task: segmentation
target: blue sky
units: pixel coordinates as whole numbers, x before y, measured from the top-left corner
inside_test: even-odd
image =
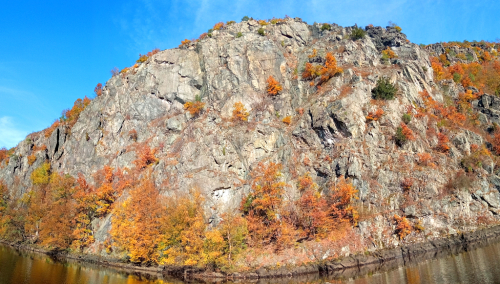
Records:
[[[181,40],[196,38],[219,21],[239,20],[246,15],[258,19],[289,16],[301,18],[309,23],[326,22],[349,26],[356,24],[363,26],[370,24],[386,26],[389,21],[397,23],[412,42],[425,44],[453,40],[483,40],[494,41],[500,37],[500,1],[438,1],[409,1],[399,0],[371,1],[335,0],[279,1],[238,0],[226,1],[190,0],[176,1],[132,0],[109,1],[32,1],[19,0],[2,2],[0,15],[0,147],[13,147],[28,134],[46,128],[61,115],[61,111],[71,107],[76,99],[93,95],[93,89],[98,82],[104,83],[111,77],[110,70],[115,66],[121,69],[132,65],[139,56],[155,48],[166,49],[178,46]]]

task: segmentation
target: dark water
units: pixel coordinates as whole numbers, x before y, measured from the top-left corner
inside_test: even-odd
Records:
[[[258,284],[275,284],[330,283],[381,284],[404,283],[410,284],[425,283],[435,284],[442,283],[500,283],[500,242],[463,252],[442,256],[394,268],[376,268],[376,272],[368,268],[360,273],[368,273],[369,275],[358,277],[353,277],[353,272],[340,272],[333,276],[323,277],[312,275],[296,278],[260,280],[251,282]],[[112,284],[125,283],[135,284],[142,283],[171,283],[182,284],[181,280],[167,279],[140,275],[70,260],[62,261],[57,261],[48,256],[36,253],[20,252],[14,249],[0,244],[0,284],[43,283],[65,283],[69,284],[82,283],[108,283]],[[238,283],[246,283],[243,279]]]

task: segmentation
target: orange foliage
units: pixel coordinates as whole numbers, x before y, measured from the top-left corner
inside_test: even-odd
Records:
[[[200,101],[196,101],[192,102],[186,102],[184,105],[184,109],[189,112],[192,116],[196,116],[201,113],[205,106],[205,103],[204,103]]]
[[[412,230],[412,227],[406,217],[401,217],[397,215],[394,215],[394,220],[396,224],[396,233],[399,236],[400,240],[403,240],[406,236],[410,234]]]
[[[331,52],[328,52],[326,56],[326,61],[324,66],[314,65],[308,62],[306,63],[305,68],[302,74],[302,78],[308,80],[313,80],[321,75],[320,84],[321,84],[327,81],[335,75],[343,72],[342,68],[338,67],[337,64],[336,59]],[[313,50],[313,55],[309,55],[314,57],[316,54],[316,50]],[[311,81],[311,86],[315,85]]]
[[[417,117],[421,117],[426,113],[430,115],[435,118],[447,119],[451,123],[462,126],[466,120],[466,116],[463,114],[458,112],[457,108],[454,106],[450,106],[446,107],[441,103],[435,101],[429,94],[426,89],[418,94],[420,94],[424,102],[425,108],[423,109],[419,109]]]
[[[199,36],[199,40],[201,40],[207,37],[208,35],[208,33],[204,33]]]
[[[351,203],[354,200],[360,199],[357,195],[358,190],[355,189],[351,182],[348,182],[342,175],[337,183],[330,189],[331,193],[329,204],[330,215],[343,223],[347,221],[356,226],[359,216],[358,212],[354,208]]]
[[[416,139],[414,134],[413,132],[405,123],[401,122],[400,127],[402,128],[402,132],[406,139],[412,141]]]
[[[79,117],[79,116],[90,103],[92,101],[87,97],[86,96],[83,100],[78,98],[75,102],[73,107],[69,110],[65,110],[62,112],[62,116],[60,120],[62,124],[63,123],[71,127],[76,123]]]
[[[28,157],[28,163],[30,166],[34,164],[33,163],[36,161],[36,155],[34,154],[30,155]]]
[[[383,57],[386,57],[390,59],[396,58],[398,57],[393,50],[389,47],[386,48],[388,49],[383,50],[382,53]]]
[[[303,232],[305,238],[324,238],[331,229],[333,224],[331,219],[328,214],[328,203],[315,189],[311,188],[305,191],[297,202],[299,223],[298,226]]]
[[[428,153],[419,153],[417,154],[418,158],[418,162],[420,165],[427,166],[431,165],[432,161],[432,156]]]
[[[277,95],[283,89],[281,85],[271,76],[269,76],[267,80],[267,90],[268,94],[273,95]]]
[[[248,119],[249,114],[244,106],[241,102],[236,102],[233,107],[234,109],[232,115],[232,121],[236,122],[247,121]]]
[[[115,213],[111,234],[118,246],[127,251],[130,261],[150,264],[154,263],[158,263],[160,257],[158,253],[157,248],[163,237],[165,225],[165,206],[162,198],[150,178],[142,179],[140,184],[130,192],[130,197],[118,207]]]
[[[63,248],[69,247],[73,240],[72,233],[73,232],[72,223],[74,216],[72,193],[75,179],[69,176],[63,176],[55,173],[51,175],[44,206],[46,211],[41,221],[39,236],[42,244],[47,245],[50,247]]]
[[[219,30],[224,27],[224,23],[222,22],[218,22],[220,23],[216,23],[213,28],[213,30]]]
[[[147,53],[147,57],[150,57],[156,54],[161,50],[157,48],[156,48],[151,51]]]
[[[431,57],[431,65],[434,72],[434,77],[436,81],[441,81],[439,80],[447,79],[451,78],[450,74],[449,74],[438,59],[434,57]]]
[[[7,149],[4,147],[0,149],[0,164],[5,160],[7,159]]]
[[[448,144],[449,143],[449,139],[446,135],[442,133],[438,133],[438,141],[437,150],[443,152],[443,153],[447,153],[449,151],[450,147]]]
[[[321,82],[325,82],[337,74],[342,73],[343,69],[337,66],[336,58],[335,58],[331,52],[328,52],[326,56],[326,60],[325,65],[321,70]]]
[[[385,112],[381,109],[378,109],[374,112],[369,112],[368,116],[365,118],[369,121],[376,121],[382,117],[384,113]]]
[[[287,185],[285,182],[281,181],[281,173],[282,165],[271,162],[265,164],[261,162],[256,167],[252,173],[252,190],[250,194],[242,200],[240,210],[245,213],[248,223],[248,227],[252,241],[256,245],[260,244],[264,245],[270,243],[288,241],[289,236],[286,221],[279,217],[283,215],[281,211],[283,204],[283,200],[282,196]]]
[[[317,50],[315,49],[313,49],[312,54],[308,55],[308,58],[315,58],[317,55]]]
[[[95,88],[94,91],[94,92],[97,96],[101,96],[102,94],[102,84],[100,83],[98,83]]]
[[[291,123],[291,116],[285,116],[287,117],[283,118],[282,122],[288,125],[292,124]]]
[[[46,138],[50,137],[55,129],[59,127],[60,123],[59,119],[58,121],[57,119],[49,128],[45,129],[45,136]]]
[[[191,41],[187,39],[184,39],[186,40],[181,41],[181,45],[178,46],[181,47],[190,43]]]
[[[318,65],[312,65],[311,63],[307,62],[305,66],[305,68],[302,74],[302,78],[307,80],[311,80],[317,78],[315,77],[321,76],[321,71],[322,67]]]
[[[157,162],[158,160],[155,156],[155,150],[149,149],[151,148],[147,145],[144,146],[137,151],[137,158],[134,162],[134,163],[139,170],[143,169],[152,164]]]

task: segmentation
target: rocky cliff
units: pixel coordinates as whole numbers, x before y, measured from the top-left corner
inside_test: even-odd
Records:
[[[154,150],[158,162],[151,165],[154,184],[166,195],[186,195],[196,186],[206,197],[205,209],[209,223],[216,222],[222,212],[239,207],[242,198],[248,194],[250,174],[259,161],[271,161],[283,164],[283,178],[290,186],[286,188],[288,199],[298,199],[297,178],[308,173],[320,187],[325,187],[341,176],[348,177],[359,192],[356,204],[361,217],[356,230],[367,242],[367,250],[399,245],[393,215],[403,216],[426,229],[423,233],[412,233],[410,238],[416,241],[474,229],[495,222],[500,209],[500,183],[489,129],[500,117],[500,100],[492,94],[473,97],[471,111],[478,116],[479,125],[448,124],[445,116],[424,114],[429,102],[451,105],[468,89],[452,80],[437,80],[430,57],[446,54],[453,63],[463,60],[450,57],[441,43],[422,47],[407,40],[405,35],[393,27],[366,27],[366,36],[358,40],[350,38],[354,27],[310,25],[298,19],[288,18],[275,24],[260,25],[255,19],[228,25],[199,40],[184,44],[178,48],[158,52],[139,65],[114,76],[106,83],[101,95],[92,100],[72,127],[61,124],[46,138],[47,131],[31,134],[15,148],[15,152],[1,166],[0,175],[12,194],[20,197],[32,187],[31,173],[48,159],[52,170],[73,176],[81,174],[91,183],[95,172],[108,165],[114,168],[134,168],[138,150],[146,144]],[[304,79],[302,75],[305,63],[324,65],[326,53],[332,53],[343,72],[322,83]],[[394,100],[375,100],[372,92],[380,78],[387,78],[399,90]],[[107,240],[112,219],[110,215],[93,221],[93,232],[97,243]],[[250,114],[246,123],[235,123],[231,120],[233,105],[241,101]],[[415,137],[403,143],[395,138],[405,113],[412,118],[405,123]],[[206,106],[200,115],[193,116],[184,110],[184,104],[199,98]],[[274,77],[284,88],[276,95],[269,95],[266,89],[268,76]],[[473,48],[457,49],[454,53],[469,52],[472,57],[462,62],[479,62]],[[487,153],[467,167],[466,162],[485,146]],[[389,48],[397,56],[384,60],[381,53]],[[368,117],[380,109],[384,112],[374,119]],[[439,151],[440,143],[447,143],[449,150]],[[441,134],[448,138],[449,142],[440,141]],[[282,119],[289,116],[292,122],[284,123]],[[31,155],[36,155],[36,161],[27,161]],[[469,86],[475,94],[479,90]]]

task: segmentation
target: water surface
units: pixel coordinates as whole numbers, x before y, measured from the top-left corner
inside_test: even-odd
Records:
[[[361,273],[368,273],[368,275],[357,277],[352,277],[357,273],[352,271],[338,272],[333,276],[310,275],[306,276],[282,279],[272,279],[248,281],[242,280],[237,283],[276,284],[280,283],[293,284],[328,283],[373,284],[386,284],[401,283],[412,284],[427,283],[431,284],[452,283],[500,283],[500,241],[468,251],[429,259],[415,263],[411,263],[395,268],[363,268]],[[70,260],[57,261],[50,257],[42,254],[19,251],[7,246],[0,244],[0,284],[44,283],[65,283],[69,284],[90,283],[128,284],[151,283],[172,283],[183,284],[179,279],[164,279],[160,276],[150,276],[137,274]]]

